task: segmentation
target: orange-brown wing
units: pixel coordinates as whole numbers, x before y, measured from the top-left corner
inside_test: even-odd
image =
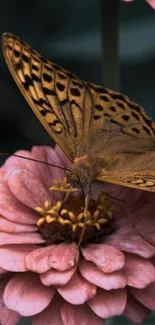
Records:
[[[149,176],[148,171],[144,172],[142,172],[126,173],[125,175],[121,175],[121,173],[118,175],[108,175],[102,176],[97,178],[98,181],[110,183],[122,186],[133,188],[146,191],[155,192],[155,168],[154,170]]]
[[[72,162],[75,157],[85,155],[93,155],[95,160],[95,155],[100,153],[101,157],[105,154],[116,155],[126,155],[135,157],[139,154],[143,154],[154,150],[155,145],[155,127],[153,122],[147,115],[142,107],[134,103],[126,96],[121,94],[91,83],[80,81],[75,75],[45,59],[28,45],[12,34],[4,34],[2,40],[3,50],[6,61],[13,76],[18,86],[36,115],[49,133],[65,153]]]
[[[55,64],[45,59],[28,45],[17,37],[9,33],[5,33],[2,38],[2,45],[5,58],[9,68],[21,92],[36,115],[47,131],[72,162],[77,152],[77,147],[80,141],[83,138],[84,120],[85,113],[89,117],[88,111],[92,109],[92,100],[91,95],[84,82],[80,81],[75,75]],[[87,103],[87,113],[84,109]],[[88,126],[88,122],[84,123]]]

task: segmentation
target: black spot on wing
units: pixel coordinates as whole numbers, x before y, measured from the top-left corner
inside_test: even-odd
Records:
[[[65,89],[65,85],[61,84],[63,83],[57,82],[56,85],[57,89],[61,92],[63,92]]]
[[[76,97],[80,97],[81,93],[80,95],[80,92],[78,88],[75,88],[71,87],[70,90],[71,95],[75,96]]]
[[[47,95],[56,96],[56,95],[55,91],[52,90],[46,87],[43,87],[43,91],[45,95]]]
[[[17,58],[19,58],[20,54],[21,53],[17,50],[15,49],[12,51],[14,52],[14,56]]]
[[[67,79],[66,75],[60,72],[58,72],[58,77],[62,80],[66,80]]]
[[[116,107],[112,105],[112,106],[109,107],[109,108],[112,112],[116,112]]]
[[[22,58],[25,63],[29,63],[30,59],[28,56],[23,53],[22,56]]]
[[[43,79],[47,82],[49,83],[52,82],[52,76],[48,75],[50,74],[44,73],[43,74]]]
[[[130,116],[126,115],[122,115],[122,117],[124,121],[128,121],[130,118]]]
[[[32,64],[32,69],[36,71],[39,71],[39,69],[37,65]]]
[[[23,82],[23,85],[26,90],[28,90],[30,86],[33,86],[33,82],[32,78],[30,78],[26,73],[24,77],[25,78],[25,82]]]
[[[132,127],[132,131],[137,134],[140,134],[140,130],[134,127]]]
[[[97,104],[95,106],[96,110],[101,111],[103,111],[105,109],[101,106],[103,105]]]
[[[32,73],[31,76],[32,76],[32,80],[40,83],[40,79],[36,74]]]

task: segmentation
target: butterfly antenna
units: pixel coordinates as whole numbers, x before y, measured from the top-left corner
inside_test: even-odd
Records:
[[[15,157],[24,159],[35,162],[40,163],[54,167],[67,171],[71,171],[70,170],[69,168],[65,168],[60,166],[54,165],[54,164],[43,161],[36,159],[25,157],[17,154],[7,153],[0,152],[0,156],[6,156],[8,157],[13,156]]]

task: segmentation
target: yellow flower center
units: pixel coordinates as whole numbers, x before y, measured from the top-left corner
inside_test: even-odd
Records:
[[[62,192],[63,200],[59,200],[54,204],[46,200],[43,207],[36,207],[36,211],[38,212],[40,216],[37,223],[40,232],[46,241],[47,245],[64,242],[70,242],[74,241],[79,243],[81,234],[84,233],[81,244],[83,245],[89,242],[99,242],[103,236],[111,232],[111,224],[112,212],[114,209],[113,200],[106,196],[100,195],[97,200],[91,199],[89,203],[89,209],[88,209],[85,217],[84,213],[84,200],[81,193],[72,193],[73,192],[65,176],[62,183],[55,180],[54,181],[55,186],[50,187],[50,191],[55,191]],[[64,196],[63,193],[68,193]]]

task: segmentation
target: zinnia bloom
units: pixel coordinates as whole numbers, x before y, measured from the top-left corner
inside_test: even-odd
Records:
[[[126,202],[126,206],[118,201],[113,201],[101,192],[97,184],[93,189],[94,196],[90,199],[87,223],[85,222],[83,212],[83,194],[79,192],[71,193],[65,200],[64,198],[69,186],[63,170],[44,164],[11,156],[0,169],[0,267],[1,278],[0,295],[0,324],[5,325],[15,325],[23,315],[31,317],[32,325],[66,325],[70,324],[81,325],[103,325],[105,319],[122,314],[137,324],[141,324],[151,310],[155,309],[155,248],[151,243],[155,243],[155,218],[154,214],[155,196],[149,193],[107,184],[101,185],[105,192],[111,193],[115,197]],[[16,154],[67,168],[70,163],[57,146],[55,150],[48,147],[33,147],[31,151],[20,151]],[[80,239],[83,231],[82,241]]]
[[[155,0],[146,0],[147,3],[154,9],[155,9]],[[121,0],[125,2],[131,2],[135,0],[133,0]]]

